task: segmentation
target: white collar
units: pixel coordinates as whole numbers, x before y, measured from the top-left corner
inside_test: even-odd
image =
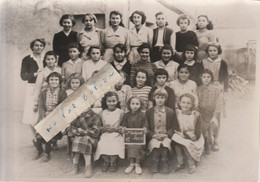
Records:
[[[127,61],[125,57],[124,60],[124,61],[120,63],[114,60],[114,64],[115,66],[119,65],[124,66],[125,65]]]

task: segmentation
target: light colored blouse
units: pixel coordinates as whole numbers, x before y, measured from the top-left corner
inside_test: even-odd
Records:
[[[137,33],[137,31],[135,27],[131,28],[130,31],[130,35],[129,33],[130,39],[130,46],[137,47],[141,45],[143,43],[147,43],[151,46],[152,46],[152,42],[153,34],[152,30],[144,25],[143,25]]]
[[[94,63],[92,60],[88,60],[83,63],[82,70],[82,77],[83,77],[85,81],[92,77],[92,76],[95,71],[98,71],[104,67],[102,66],[104,66],[108,63],[105,61],[100,59],[99,61],[98,59],[98,61]]]

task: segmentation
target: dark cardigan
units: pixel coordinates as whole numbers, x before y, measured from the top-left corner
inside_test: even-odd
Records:
[[[170,40],[171,40],[170,38],[173,32],[173,30],[171,28],[165,27],[163,35],[163,41],[164,45],[169,44],[170,46]],[[153,30],[153,39],[152,46],[154,47],[156,45],[158,37],[159,27],[158,27],[154,29]]]
[[[46,96],[47,90],[48,89],[44,90],[40,93],[39,100],[39,118],[38,122],[43,119],[46,115]],[[58,95],[58,101],[57,105],[59,105],[62,101],[66,99],[67,95],[65,91],[61,89],[60,88]]]
[[[166,118],[166,127],[168,136],[171,138],[174,133],[174,129],[175,130],[179,131],[179,124],[177,120],[177,118],[175,112],[171,109],[165,106]],[[148,135],[148,140],[150,140],[154,134],[155,129],[154,116],[154,108],[156,107],[149,108],[146,112],[148,126],[148,130],[147,137]]]
[[[27,81],[29,82],[27,83],[35,83],[37,77],[33,76],[35,75],[33,74],[37,72],[39,68],[36,61],[32,59],[30,55],[26,56],[22,61],[22,63],[20,75],[22,79],[22,80]]]

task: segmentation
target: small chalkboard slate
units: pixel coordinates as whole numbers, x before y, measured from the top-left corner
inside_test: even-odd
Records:
[[[143,128],[126,128],[125,130],[124,137],[124,141],[125,145],[145,145],[145,141],[146,135]]]

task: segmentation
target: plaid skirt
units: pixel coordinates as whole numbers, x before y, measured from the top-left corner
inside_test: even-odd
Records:
[[[86,154],[91,155],[93,152],[93,148],[96,148],[97,143],[97,139],[91,138],[93,137],[85,136],[76,136],[72,141],[72,152]]]

